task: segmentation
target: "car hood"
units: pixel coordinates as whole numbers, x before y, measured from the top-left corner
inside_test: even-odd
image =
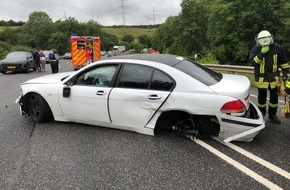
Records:
[[[24,62],[28,61],[22,58],[14,58],[12,59],[4,59],[0,61],[1,64],[15,64],[23,62]]]
[[[241,75],[223,74],[223,77],[221,81],[214,85],[210,86],[211,89],[218,94],[233,97],[239,99],[248,107],[249,98],[248,98],[250,91],[250,84],[251,86],[249,79],[246,77]]]
[[[50,84],[59,82],[63,79],[73,74],[74,73],[76,72],[74,71],[70,71],[72,72],[65,72],[53,74],[50,74],[43,76],[32,79],[29,80],[23,83],[22,84],[22,85],[27,84]]]

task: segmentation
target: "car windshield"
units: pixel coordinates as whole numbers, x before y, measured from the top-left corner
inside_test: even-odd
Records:
[[[6,57],[6,58],[11,59],[17,59],[15,58],[20,59],[18,58],[26,59],[26,53],[24,52],[13,52],[9,53]]]
[[[222,79],[223,75],[220,73],[214,71],[202,65],[189,60],[184,60],[175,65],[174,67],[179,70],[187,74],[201,82],[208,86],[209,86],[213,85],[217,83]]]

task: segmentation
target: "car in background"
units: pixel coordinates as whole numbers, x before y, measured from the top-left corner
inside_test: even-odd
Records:
[[[63,55],[63,59],[71,59],[71,53],[66,53]]]
[[[53,120],[65,122],[74,122],[125,130],[137,132],[142,134],[153,135],[164,130],[176,131],[186,136],[208,139],[213,136],[225,142],[236,141],[252,141],[257,134],[265,127],[263,116],[256,105],[250,101],[250,80],[245,76],[215,72],[207,67],[181,56],[162,54],[135,54],[124,56],[116,56],[95,62],[84,67],[77,71],[44,76],[29,80],[21,84],[21,95],[14,101],[20,105],[21,113],[31,117],[34,122],[43,122]]]
[[[49,62],[49,54],[54,52],[51,50],[43,50],[44,56],[45,54],[45,60],[47,65]]]
[[[106,57],[111,57],[116,55],[116,53],[112,51],[108,51],[106,55],[108,56]]]
[[[105,56],[107,53],[106,51],[101,51],[101,56]]]
[[[7,54],[7,55],[4,59],[0,61],[0,72],[4,74],[8,71],[23,71],[27,73],[32,69],[35,71],[36,69],[36,65],[34,62],[32,53],[27,51],[15,51]]]

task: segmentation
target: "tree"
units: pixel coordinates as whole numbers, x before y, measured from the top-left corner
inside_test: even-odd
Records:
[[[150,48],[152,45],[150,37],[147,36],[149,35],[141,35],[137,37],[139,38],[138,39],[139,43],[144,45],[148,48]]]
[[[179,25],[180,17],[176,16],[171,16],[166,19],[166,20],[157,30],[154,34],[152,38],[152,47],[156,48],[157,49],[161,52],[164,53],[168,53],[175,54],[175,50],[172,45],[173,44],[175,43],[175,36],[177,36],[179,35],[177,31],[175,26]]]
[[[29,16],[29,18],[28,22],[35,24],[40,23],[40,24],[47,23],[51,23],[52,21],[52,20],[47,13],[46,13],[42,11],[34,11],[36,12],[32,12]]]
[[[253,1],[249,0],[238,1],[224,0],[217,0],[215,4],[212,5],[208,26],[208,38],[211,43],[210,48],[214,55],[223,63],[237,64],[242,62],[245,63],[248,59],[248,52],[255,43],[255,37],[260,31],[265,29],[268,30],[275,35],[275,34],[285,30],[285,26],[283,22],[288,17],[284,10],[286,0],[279,0],[281,1],[273,0],[264,1],[260,0]],[[277,40],[282,38],[278,37]]]
[[[123,42],[132,43],[134,41],[134,37],[133,36],[129,34],[125,34],[122,39]]]
[[[51,34],[51,38],[50,36],[48,43],[49,42],[51,48],[54,48],[58,50],[58,53],[62,55],[63,54],[67,52],[70,52],[70,40],[71,39],[67,38],[67,35],[61,32],[56,32]]]
[[[208,19],[208,7],[209,1],[203,0],[183,0],[181,4],[182,11],[179,15],[180,19],[178,23],[176,23],[177,36],[176,40],[174,44],[174,48],[178,50],[177,53],[181,55],[193,56],[194,54],[203,52],[205,48],[209,47],[206,35]]]
[[[49,48],[48,39],[50,38],[50,34],[54,32],[55,29],[51,19],[48,15],[47,13],[41,11],[39,12],[34,12],[29,15],[29,19],[21,28],[21,32],[18,37],[18,39],[21,45],[29,46],[30,47],[36,49],[45,49]]]

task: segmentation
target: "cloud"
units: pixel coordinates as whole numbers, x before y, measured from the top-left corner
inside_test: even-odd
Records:
[[[47,13],[54,21],[67,18],[72,17],[82,22],[93,20],[105,26],[118,25],[122,25],[123,21],[128,25],[137,25],[158,24],[162,23],[170,16],[178,15],[181,10],[180,4],[182,0],[173,0],[169,1],[159,0],[149,0],[145,1],[135,0],[82,0],[78,1],[74,0],[31,0],[27,1],[19,0],[2,0],[0,7],[1,15],[0,20],[27,21],[30,13],[37,11],[42,11]]]

